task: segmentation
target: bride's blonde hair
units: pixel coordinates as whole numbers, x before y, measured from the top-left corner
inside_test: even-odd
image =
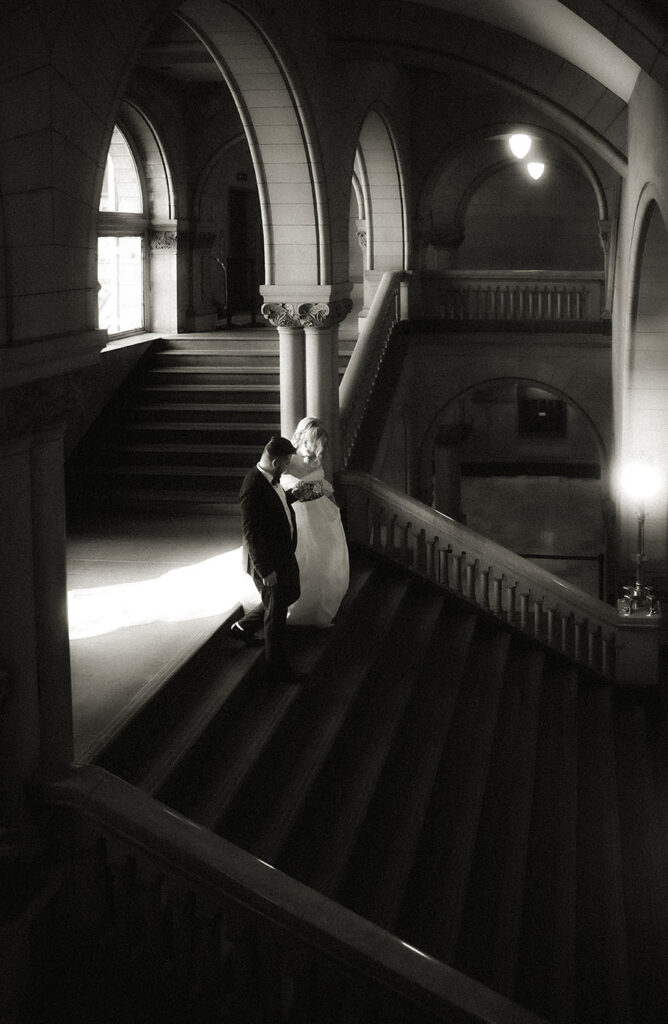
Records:
[[[298,423],[291,440],[293,445],[297,451],[303,450],[310,456],[314,456],[319,459],[323,457],[327,450],[329,440],[327,432],[319,419],[312,417],[305,417]]]

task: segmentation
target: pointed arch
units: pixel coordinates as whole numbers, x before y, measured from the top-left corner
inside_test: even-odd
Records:
[[[396,142],[387,117],[375,106],[368,110],[360,129],[354,172],[359,182],[365,205],[367,244],[367,271],[403,270],[407,268],[409,256],[406,193],[403,175]]]
[[[329,221],[322,165],[307,104],[285,59],[256,22],[233,4],[199,0],[186,0],[177,13],[202,42],[219,68],[232,94],[243,125],[251,154],[259,193],[264,236],[265,286],[318,285],[330,282],[332,269]]]

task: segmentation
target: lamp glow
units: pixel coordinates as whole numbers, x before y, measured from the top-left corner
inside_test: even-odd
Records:
[[[530,136],[522,133],[517,133],[510,136],[508,141],[510,149],[514,156],[519,159],[523,159],[528,153],[531,147],[532,141]]]
[[[656,467],[639,462],[626,464],[620,472],[620,484],[623,491],[628,497],[642,503],[646,499],[653,497],[659,490],[661,479],[660,474]]]
[[[539,180],[542,176],[544,172],[545,168],[545,164],[541,162],[530,162],[527,166],[528,172],[534,180]]]

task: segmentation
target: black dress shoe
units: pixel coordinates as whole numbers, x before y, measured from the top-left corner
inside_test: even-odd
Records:
[[[252,633],[242,628],[239,623],[235,621],[230,628],[230,635],[240,640],[245,644],[249,646],[263,646],[263,641]]]

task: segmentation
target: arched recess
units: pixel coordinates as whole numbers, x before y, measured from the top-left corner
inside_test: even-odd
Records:
[[[178,9],[178,15],[200,39],[219,68],[232,94],[241,119],[253,162],[260,199],[263,229],[265,286],[316,286],[331,282],[332,267],[329,222],[323,172],[306,101],[297,88],[296,78],[260,26],[232,4],[200,0],[188,0]]]
[[[145,290],[147,306],[146,328],[155,331],[175,331],[178,327],[177,211],[175,190],[166,150],[153,123],[139,103],[131,97],[126,97],[120,105],[117,121],[133,151],[142,182],[146,205],[146,254],[147,286]]]
[[[255,314],[257,289],[263,277],[263,244],[261,215],[253,168],[245,134],[241,132],[217,148],[204,168],[194,190],[192,207],[194,222],[197,227],[192,249],[192,302],[195,310],[210,310],[215,307],[217,319],[225,312],[231,316],[241,310]],[[244,200],[245,230],[244,239],[232,238],[231,212],[230,208],[233,197]]]
[[[507,147],[508,137],[515,132],[524,132],[533,139],[532,153],[561,174],[568,173],[585,183],[591,194],[592,214],[599,221],[595,227],[602,256],[606,282],[605,293],[605,307],[611,309],[613,281],[615,237],[611,232],[608,198],[596,169],[571,142],[551,130],[531,124],[515,122],[496,124],[480,128],[460,139],[443,154],[429,172],[420,191],[417,209],[421,248],[418,261],[429,270],[447,269],[455,264],[457,253],[464,240],[464,220],[472,198],[491,176],[518,164]]]
[[[364,310],[368,309],[382,274],[389,270],[407,269],[409,257],[406,192],[397,146],[387,119],[379,110],[371,108],[368,112],[361,126],[353,170],[353,189],[357,197],[357,204],[351,202],[351,211],[363,209],[363,221],[359,216],[355,229],[363,244],[364,266]]]
[[[668,319],[668,231],[657,193],[651,184],[642,190],[637,207],[632,240],[626,325],[627,348],[618,368],[622,391],[620,434],[622,441],[618,456],[619,464],[642,461],[658,469],[664,482],[656,497],[644,499],[647,518],[645,525],[646,551],[654,569],[665,573],[668,557],[668,514],[666,492],[668,485]],[[619,495],[628,518],[637,511],[635,500],[629,496]],[[631,530],[626,527],[622,539],[628,543]]]
[[[554,571],[598,596],[599,592],[599,556],[608,550],[610,538],[608,503],[608,454],[597,427],[579,403],[559,389],[531,378],[509,377],[481,381],[452,396],[435,415],[422,442],[421,463],[433,486],[434,506],[517,553],[569,557],[554,563]]]

